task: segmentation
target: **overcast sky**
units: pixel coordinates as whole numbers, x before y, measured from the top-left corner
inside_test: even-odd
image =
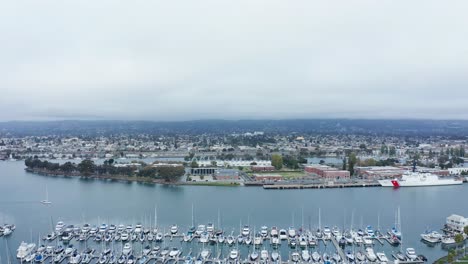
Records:
[[[345,117],[354,118],[401,118],[468,119],[468,1],[443,1],[417,0],[409,1],[381,0],[363,1],[267,0],[135,1],[96,0],[56,1],[29,1],[15,0],[0,2],[0,120],[101,119],[180,120],[220,118],[228,119]]]

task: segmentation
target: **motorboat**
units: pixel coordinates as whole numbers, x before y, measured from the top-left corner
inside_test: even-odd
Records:
[[[58,221],[56,225],[55,230],[57,232],[61,232],[62,230],[65,226],[64,222],[60,221]]]
[[[17,251],[17,258],[19,259],[23,259],[25,258],[32,253],[36,246],[36,244],[32,243],[30,243],[22,242],[18,248]]]
[[[64,251],[64,247],[61,245],[57,245],[54,250],[54,254],[56,255],[62,253]]]
[[[125,243],[125,245],[124,245],[122,250],[122,254],[127,255],[129,255],[132,251],[132,247],[130,243]]]
[[[157,242],[161,242],[163,239],[163,234],[160,232],[159,231],[156,235],[155,240]]]
[[[117,259],[115,255],[113,254],[111,254],[109,258],[109,259],[108,263],[111,264],[115,264],[117,261]]]
[[[174,224],[174,225],[171,226],[170,231],[172,235],[174,235],[178,233],[178,226]]]
[[[380,263],[387,263],[389,261],[387,257],[384,252],[378,252],[376,253],[377,259],[378,259]]]
[[[236,249],[232,249],[234,250],[231,250],[229,255],[229,259],[234,260],[238,259],[239,257],[239,251]]]
[[[179,249],[175,247],[174,247],[170,250],[169,255],[169,257],[173,258],[177,257],[181,253]]]
[[[208,243],[209,241],[209,236],[207,232],[204,233],[200,236],[199,241],[201,243]]]
[[[138,264],[145,264],[148,260],[147,256],[143,256],[138,260]]]
[[[203,249],[200,254],[200,257],[205,260],[209,258],[211,254],[211,251],[208,249]]]
[[[214,233],[214,227],[213,223],[208,223],[206,226],[206,231],[209,233]]]
[[[299,253],[295,251],[295,253],[294,251],[291,255],[291,260],[295,263],[299,262],[300,261],[300,257]]]
[[[434,244],[440,242],[442,239],[442,235],[436,231],[431,231],[433,232],[427,232],[423,234],[421,234],[421,239],[425,242],[432,244]]]
[[[279,239],[282,240],[286,240],[288,239],[288,235],[286,230],[285,229],[281,229],[279,232]]]
[[[261,260],[265,262],[268,261],[269,257],[269,253],[266,249],[262,249],[264,250],[261,250],[260,256]]]
[[[341,260],[341,256],[337,253],[339,252],[335,252],[332,256],[332,260],[333,259],[335,263],[340,263],[342,259]]]
[[[54,256],[56,257],[53,257],[53,262],[56,263],[60,263],[64,258],[64,257],[63,253],[58,254]]]
[[[263,238],[259,235],[257,234],[254,238],[254,244],[255,246],[259,246],[263,244]]]
[[[143,230],[142,224],[138,223],[135,225],[135,227],[134,232],[138,234],[142,232]]]
[[[361,262],[365,261],[366,257],[364,253],[362,251],[358,251],[355,256],[357,260]]]
[[[248,225],[245,225],[242,229],[241,233],[243,237],[244,236],[245,237],[250,235],[250,229]]]
[[[449,236],[446,236],[442,237],[441,241],[443,246],[448,246],[456,244],[456,242],[454,238],[455,237]]]
[[[112,224],[111,224],[108,229],[108,232],[113,233],[115,233],[117,229],[115,228],[117,228],[116,225]]]
[[[297,233],[296,235],[296,231],[293,227],[289,227],[288,230],[288,235],[291,239],[292,238],[296,237]]]
[[[325,226],[323,230],[323,234],[325,239],[330,239],[332,234],[331,231],[331,229],[327,226]]]
[[[68,255],[72,255],[75,251],[76,253],[76,248],[74,248],[73,244],[71,244],[67,246],[64,251],[64,254],[68,256]]]
[[[280,255],[279,255],[278,251],[273,251],[271,254],[271,259],[274,261],[278,261],[280,259]]]
[[[92,226],[90,229],[89,233],[92,234],[96,234],[99,230],[99,228],[95,226]]]
[[[363,237],[363,241],[366,246],[372,246],[374,242],[372,238],[368,236],[364,236],[366,237]]]
[[[266,226],[262,226],[261,228],[260,235],[263,237],[267,237],[268,235],[268,227]]]
[[[246,245],[250,245],[252,243],[252,239],[251,236],[247,236],[244,240],[244,242]]]
[[[366,250],[366,256],[368,260],[372,262],[376,260],[377,258],[374,252],[373,248],[369,247],[367,247]]]
[[[127,259],[127,264],[134,264],[135,263],[135,259],[134,255],[130,255]]]
[[[312,254],[312,260],[315,262],[320,262],[321,260],[321,255],[316,251],[315,250]]]
[[[278,237],[279,233],[278,228],[274,226],[273,228],[272,226],[270,233],[271,237]]]
[[[355,261],[355,257],[353,253],[354,252],[348,251],[347,251],[345,255],[346,255],[346,257],[349,262],[353,262]]]
[[[168,255],[170,251],[168,247],[166,247],[162,249],[160,253],[161,256],[164,257]]]
[[[259,255],[255,250],[249,255],[250,260],[252,261],[256,261],[258,259]]]
[[[101,233],[105,233],[107,231],[108,225],[104,223],[99,227],[99,232]]]
[[[127,259],[127,256],[125,254],[121,254],[117,261],[117,263],[122,264],[126,263]]]
[[[336,238],[340,238],[342,236],[340,231],[338,227],[334,226],[332,229],[332,235]]]
[[[271,238],[271,241],[272,245],[277,246],[280,244],[280,239],[276,236],[275,236]]]
[[[224,243],[226,239],[224,235],[219,235],[218,238],[218,243],[222,244],[223,243]]]
[[[303,261],[308,262],[310,259],[310,254],[308,250],[302,250],[301,255]]]
[[[71,257],[70,255],[69,262],[71,264],[77,264],[81,262],[82,258],[80,254],[75,252]]]
[[[120,240],[124,242],[128,241],[129,237],[129,234],[125,231],[123,232],[122,232],[120,236]]]
[[[204,225],[198,225],[197,230],[196,228],[195,234],[199,236],[205,232],[206,232],[206,226]]]
[[[301,235],[299,238],[299,246],[302,248],[306,248],[308,244],[308,241],[305,235]]]
[[[365,233],[366,231],[367,236],[371,237],[372,239],[375,235],[375,233],[372,227],[373,226],[368,225],[366,228]]]
[[[29,263],[29,262],[33,262],[35,260],[36,254],[37,253],[33,253],[29,255],[24,258],[24,262]]]
[[[406,256],[412,261],[416,260],[418,257],[414,248],[407,248],[406,251]]]

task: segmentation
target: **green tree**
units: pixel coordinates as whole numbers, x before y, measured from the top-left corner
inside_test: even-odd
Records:
[[[94,173],[96,166],[93,161],[89,159],[86,159],[84,160],[78,164],[78,170],[81,174],[85,176],[89,176]]]
[[[276,170],[280,170],[283,166],[283,159],[281,155],[279,154],[273,154],[271,158],[271,162],[272,166],[274,166]]]
[[[351,175],[355,174],[354,173],[354,167],[357,162],[357,158],[355,153],[351,153],[348,157],[348,169]]]
[[[456,243],[459,244],[462,242],[463,242],[464,239],[462,234],[456,234],[454,238]]]
[[[392,145],[389,149],[389,155],[391,156],[395,156],[396,154],[396,148],[393,146]]]
[[[347,166],[347,162],[346,158],[343,159],[342,170],[346,170]]]
[[[68,162],[64,163],[64,164],[60,166],[60,170],[65,173],[69,173],[75,170],[76,169],[74,165],[70,162]]]
[[[193,160],[191,163],[191,168],[198,168],[199,166],[196,160]]]
[[[468,234],[468,226],[465,226],[464,228],[464,232],[467,236]]]

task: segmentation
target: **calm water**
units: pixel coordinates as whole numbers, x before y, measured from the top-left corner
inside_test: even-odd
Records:
[[[447,216],[453,213],[468,215],[468,186],[413,188],[394,190],[390,188],[361,188],[314,190],[265,190],[254,187],[233,187],[163,186],[70,178],[58,178],[35,175],[26,173],[22,162],[17,162],[0,162],[0,222],[15,223],[18,228],[8,240],[8,247],[11,255],[15,256],[16,249],[22,240],[30,241],[31,237],[37,243],[38,236],[50,232],[51,218],[75,224],[86,222],[98,225],[102,222],[120,224],[150,223],[153,218],[155,204],[158,208],[158,225],[167,227],[176,222],[182,230],[191,225],[191,208],[193,203],[195,210],[195,222],[205,224],[209,222],[217,223],[219,209],[222,228],[229,232],[234,229],[237,233],[241,221],[259,229],[263,225],[285,228],[292,225],[300,227],[304,221],[304,227],[318,227],[318,212],[321,207],[322,225],[349,227],[351,223],[351,212],[354,211],[354,226],[379,225],[383,231],[393,227],[395,211],[400,205],[404,247],[415,247],[418,253],[426,255],[431,261],[446,253],[439,246],[429,247],[422,243],[419,235],[428,228],[437,229],[442,227]],[[49,198],[53,203],[51,207],[42,205],[38,202],[44,198],[46,186],[49,192]],[[0,255],[5,261],[7,252],[5,240],[2,236],[0,240]],[[376,244],[376,250],[384,250],[389,258],[393,249],[388,245],[382,246]]]

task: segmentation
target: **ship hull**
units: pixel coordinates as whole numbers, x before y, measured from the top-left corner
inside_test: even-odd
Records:
[[[379,185],[380,183],[382,187],[392,187],[396,188],[401,187],[414,187],[435,186],[457,185],[463,184],[463,182],[461,181],[456,180],[452,179],[441,179],[443,180],[431,181],[427,181],[421,182],[415,181],[411,181],[389,180],[379,180]]]

